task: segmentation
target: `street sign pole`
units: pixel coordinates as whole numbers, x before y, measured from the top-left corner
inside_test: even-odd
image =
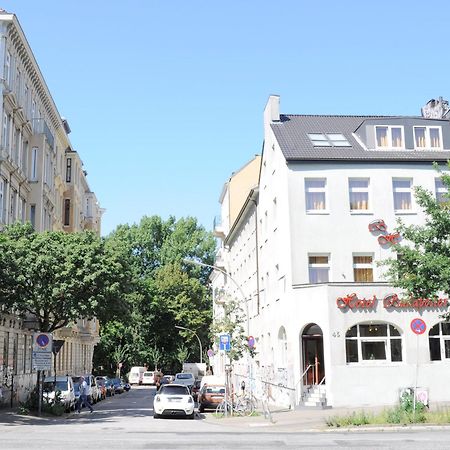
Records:
[[[416,344],[416,363],[415,378],[415,382],[413,396],[413,413],[415,418],[416,410],[416,396],[418,380],[419,355],[419,335],[424,334],[427,328],[425,321],[420,318],[416,318],[411,321],[410,327],[412,331],[417,335]]]

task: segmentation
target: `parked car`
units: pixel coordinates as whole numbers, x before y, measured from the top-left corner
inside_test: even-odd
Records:
[[[76,400],[75,395],[73,381],[71,377],[67,376],[49,376],[44,379],[43,391],[43,395],[44,399],[50,403],[53,403],[55,400],[55,396],[56,392],[59,392],[61,402],[64,404],[64,407],[67,412],[74,409]]]
[[[174,378],[174,376],[172,375],[165,375],[160,379],[159,386],[159,387],[163,386],[163,385],[172,383]]]
[[[92,403],[96,403],[100,400],[101,400],[100,396],[100,392],[96,382],[95,377],[91,374],[87,375],[83,375],[88,386],[88,397],[89,395]],[[80,382],[80,376],[73,376],[72,378],[73,382],[81,383]]]
[[[152,371],[145,371],[143,374],[142,381],[142,385],[155,385],[155,373]]]
[[[186,386],[190,389],[191,389],[195,382],[194,374],[190,373],[177,373],[175,376],[174,383],[179,384]]]
[[[100,395],[100,399],[102,400],[106,399],[107,393],[106,382],[104,378],[100,377],[96,377],[96,381],[99,391]]]
[[[225,385],[204,385],[200,391],[198,397],[199,412],[203,413],[205,409],[215,408],[223,401],[225,394]]]
[[[181,416],[194,419],[194,401],[187,386],[178,384],[167,384],[161,386],[160,389],[155,396],[153,406],[155,419],[166,416]]]
[[[191,389],[191,393],[194,399],[194,401],[197,401],[199,392],[200,391],[200,387],[201,381],[199,380],[195,380],[194,384]]]
[[[147,369],[146,367],[140,366],[136,366],[131,368],[129,373],[128,376],[129,382],[131,385],[136,384],[142,384],[142,380],[143,374]]]
[[[112,379],[105,377],[105,386],[107,390],[107,396],[114,396],[115,394],[115,388]]]
[[[121,380],[118,378],[114,378],[111,380],[114,386],[115,395],[116,394],[120,394],[124,392],[124,387]]]

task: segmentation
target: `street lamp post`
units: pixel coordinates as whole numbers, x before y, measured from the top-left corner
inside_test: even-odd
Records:
[[[250,334],[249,323],[249,316],[248,303],[247,298],[242,289],[239,283],[228,273],[223,269],[217,266],[204,263],[200,261],[188,259],[183,259],[184,263],[210,268],[219,272],[229,278],[238,289],[240,293],[245,304],[246,322],[246,326],[247,340]],[[253,388],[252,387],[252,371],[250,359],[250,352],[247,355],[247,373],[250,382],[249,385],[250,394],[252,395]]]
[[[249,320],[248,303],[247,298],[242,289],[240,285],[235,279],[231,277],[232,276],[220,267],[208,264],[195,260],[187,259],[183,259],[183,262],[194,265],[211,268],[211,269],[216,270],[224,275],[229,278],[238,289],[243,299],[245,304],[246,320],[246,332],[248,337],[250,332],[249,327]]]
[[[185,327],[180,326],[176,325],[175,324],[175,328],[183,330],[188,331],[194,334],[198,340],[199,344],[200,352],[200,363],[202,363],[202,346],[201,341],[197,334],[192,330]]]

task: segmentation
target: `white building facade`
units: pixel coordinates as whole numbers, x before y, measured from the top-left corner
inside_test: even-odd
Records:
[[[394,233],[398,218],[407,224],[422,224],[426,218],[414,200],[413,186],[425,187],[439,198],[444,191],[438,174],[431,164],[436,161],[443,169],[450,156],[450,123],[444,118],[407,117],[282,115],[279,111],[279,97],[271,96],[264,114],[264,143],[256,204],[252,212],[249,201],[243,205],[242,216],[256,217],[257,227],[250,230],[245,220],[236,221],[223,239],[220,254],[225,269],[244,289],[249,315],[249,336],[255,337],[257,354],[249,371],[256,391],[264,392],[272,403],[293,406],[302,403],[335,406],[391,405],[397,402],[403,388],[416,387],[422,398],[433,402],[450,401],[450,388],[445,380],[450,373],[450,326],[439,317],[448,309],[446,297],[438,301],[420,300],[409,306],[401,302],[401,294],[388,284],[378,263],[392,256],[390,241],[402,238]],[[247,259],[254,267],[247,267],[242,258],[243,242],[255,251],[255,258]],[[241,360],[236,369],[244,375],[246,362]]]

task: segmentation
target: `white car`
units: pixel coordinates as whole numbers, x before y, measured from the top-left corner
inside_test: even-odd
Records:
[[[190,419],[194,419],[194,401],[187,386],[176,384],[166,384],[161,386],[159,392],[155,395],[153,407],[155,419],[166,416],[182,416]]]
[[[142,385],[155,385],[155,376],[154,372],[151,371],[147,371],[143,373],[142,381]]]
[[[59,393],[61,402],[64,404],[65,409],[67,412],[75,408],[75,402],[76,402],[73,382],[71,377],[67,376],[47,376],[44,380],[43,392],[44,400],[50,403],[53,403],[55,399],[55,390]]]

